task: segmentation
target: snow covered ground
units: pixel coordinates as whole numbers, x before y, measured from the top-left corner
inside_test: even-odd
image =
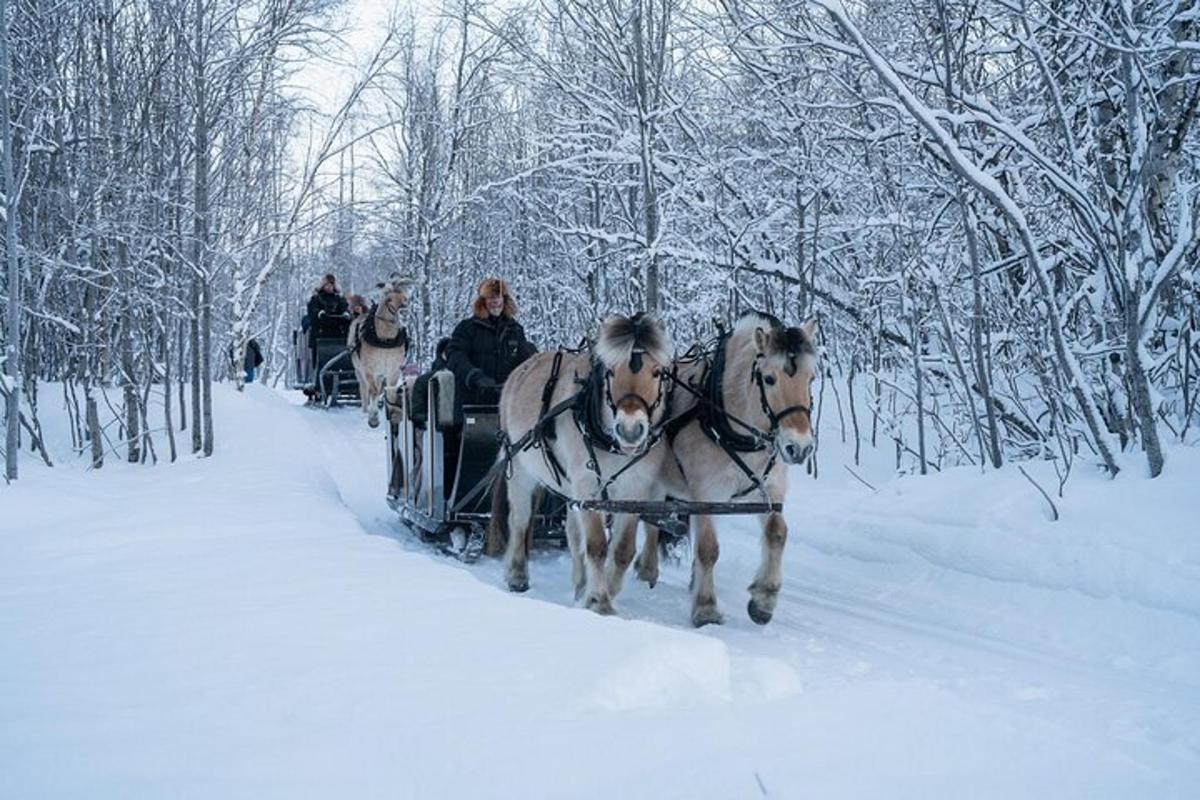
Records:
[[[619,599],[621,617],[605,619],[572,607],[566,555],[549,551],[534,559],[530,594],[510,595],[495,561],[464,567],[413,543],[383,502],[384,443],[355,410],[317,411],[259,385],[241,394],[217,386],[218,454],[150,468],[111,462],[98,474],[71,460],[61,433],[51,443],[63,464],[51,471],[25,459],[20,483],[0,489],[0,798],[176,798],[295,797],[484,798],[769,798],[898,797],[1194,798],[1200,795],[1200,449],[1175,448],[1165,477],[1149,482],[1136,458],[1115,482],[1076,470],[1053,523],[1039,494],[1014,468],[983,476],[967,468],[927,477],[889,478],[884,465],[859,469],[875,493],[841,469],[841,444],[828,434],[822,444],[820,480],[796,473],[786,512],[791,526],[783,593],[775,621],[761,629],[745,617],[746,588],[759,555],[753,521],[724,522],[718,579],[727,625],[695,631],[687,627],[687,567],[672,564],[655,590],[631,581]],[[1057,485],[1045,464],[1030,471],[1048,490]]]

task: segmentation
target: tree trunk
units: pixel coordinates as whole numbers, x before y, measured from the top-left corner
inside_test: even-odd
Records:
[[[21,287],[18,259],[17,216],[18,206],[12,154],[13,141],[9,99],[10,88],[9,37],[7,6],[6,0],[0,0],[0,129],[0,143],[3,147],[2,170],[6,217],[5,232],[5,245],[8,301],[6,319],[6,341],[5,365],[9,387],[6,402],[5,474],[10,481],[18,477],[19,424],[20,414],[21,376],[19,356]]]
[[[198,285],[193,291],[197,330],[192,338],[198,352],[193,354],[193,364],[197,373],[193,378],[193,450],[202,450],[206,457],[213,453],[213,436],[211,394],[212,367],[211,360],[211,277],[209,267],[210,254],[208,244],[209,220],[209,136],[207,90],[207,42],[205,36],[205,9],[203,0],[195,0],[194,90],[196,107],[194,125],[194,184],[193,265]],[[195,424],[197,413],[201,424]]]

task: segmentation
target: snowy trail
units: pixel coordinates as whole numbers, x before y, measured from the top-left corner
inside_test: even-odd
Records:
[[[887,679],[906,680],[931,677],[983,703],[998,697],[1014,701],[1047,723],[1073,713],[1081,724],[1107,726],[1127,735],[1131,729],[1169,739],[1195,763],[1200,747],[1200,673],[1168,679],[1092,642],[1088,648],[1047,643],[1044,628],[1019,617],[989,631],[979,629],[978,618],[957,609],[945,614],[949,590],[977,604],[976,611],[990,613],[980,594],[998,595],[1016,610],[1014,591],[1024,593],[1044,618],[1050,604],[1056,612],[1053,624],[1086,626],[1101,622],[1095,600],[1061,599],[1060,592],[1031,580],[1012,587],[985,574],[972,574],[970,559],[961,559],[966,571],[950,577],[945,568],[925,562],[903,571],[885,557],[873,562],[888,574],[872,576],[873,559],[805,542],[805,518],[795,512],[796,491],[790,501],[788,519],[793,532],[778,616],[765,630],[749,622],[743,612],[746,585],[758,558],[757,524],[751,520],[727,520],[722,523],[722,564],[717,573],[728,624],[697,633],[722,640],[737,658],[775,664],[788,691]],[[688,565],[664,564],[662,579],[654,591],[636,581],[631,573],[619,601],[620,616],[686,630]],[[315,418],[313,425],[337,431],[337,445],[325,449],[331,460],[347,459],[340,474],[356,476],[342,485],[344,498],[384,474],[382,434],[369,434],[355,414]],[[550,551],[534,558],[529,598],[573,607],[567,555]],[[361,498],[359,517],[369,531],[405,537],[376,494]],[[816,524],[855,508],[865,493],[856,482],[847,481],[835,491],[823,493],[832,506],[816,512]],[[891,521],[900,526],[944,527],[959,535],[981,534],[946,514]],[[485,561],[471,570],[481,581],[504,591],[500,564]],[[1103,708],[1113,697],[1127,700],[1126,718],[1115,717]],[[1176,629],[1178,615],[1153,608],[1145,615]],[[1194,664],[1200,642],[1195,624],[1184,634]],[[1171,734],[1165,721],[1182,710],[1189,725]],[[883,518],[859,511],[865,529],[888,523]],[[1062,606],[1084,605],[1082,617]],[[1180,605],[1193,616],[1200,609]],[[355,474],[353,465],[371,467]]]
[[[785,586],[775,621],[761,629],[744,615],[745,590],[759,555],[754,521],[723,523],[718,586],[728,624],[695,632],[687,626],[687,565],[667,565],[655,590],[630,579],[618,602],[621,618],[601,618],[573,607],[566,554],[539,552],[531,565],[532,590],[518,597],[504,590],[500,564],[486,559],[470,568],[435,554],[403,531],[384,501],[384,433],[370,430],[357,410],[316,411],[256,386],[239,396],[218,386],[217,409],[225,440],[216,458],[145,471],[115,463],[99,476],[69,466],[28,477],[0,504],[0,732],[0,797],[608,797],[615,790],[628,797],[1193,797],[1200,782],[1200,551],[1186,522],[1200,514],[1188,480],[1200,476],[1199,454],[1179,450],[1171,479],[1093,484],[1081,476],[1053,528],[1020,476],[955,474],[895,481],[870,473],[878,494],[838,475],[837,447],[825,445],[821,481],[798,476],[790,500]],[[1159,508],[1154,530],[1129,528],[1129,507]]]

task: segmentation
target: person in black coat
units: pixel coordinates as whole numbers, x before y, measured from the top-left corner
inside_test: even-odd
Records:
[[[246,344],[245,355],[243,364],[245,380],[245,383],[252,383],[255,378],[257,369],[264,361],[259,343],[255,339],[251,338]]]
[[[308,303],[307,312],[309,328],[315,330],[318,335],[327,335],[324,333],[334,327],[345,327],[344,321],[335,325],[332,320],[346,314],[349,307],[347,301],[338,288],[334,274],[326,274],[318,286],[314,291]]]
[[[335,276],[328,272],[312,293],[307,306],[307,311],[302,327],[309,335],[310,358],[314,369],[318,368],[317,359],[317,337],[343,337],[347,335],[349,323],[348,314],[349,307],[346,299],[340,292]]]
[[[526,337],[523,328],[515,318],[516,306],[506,283],[498,278],[487,278],[479,285],[471,316],[459,323],[453,332],[447,352],[447,364],[455,375],[464,404],[494,404],[498,402],[500,387],[514,369],[538,350]]]
[[[431,376],[436,372],[447,369],[447,353],[451,340],[447,337],[438,341],[435,350],[435,358],[429,370],[418,376],[413,384],[410,417],[416,427],[422,428],[426,426],[428,414],[428,386]],[[456,397],[455,408],[455,426],[461,425],[463,416],[461,398]]]

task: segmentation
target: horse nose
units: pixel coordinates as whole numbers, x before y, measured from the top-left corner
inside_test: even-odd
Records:
[[[787,442],[783,449],[784,460],[789,463],[796,464],[803,463],[812,452],[813,448],[813,444],[798,445],[792,442]]]
[[[645,430],[645,426],[640,420],[630,424],[623,422],[618,423],[617,427],[619,436],[627,442],[635,442],[640,440]]]

